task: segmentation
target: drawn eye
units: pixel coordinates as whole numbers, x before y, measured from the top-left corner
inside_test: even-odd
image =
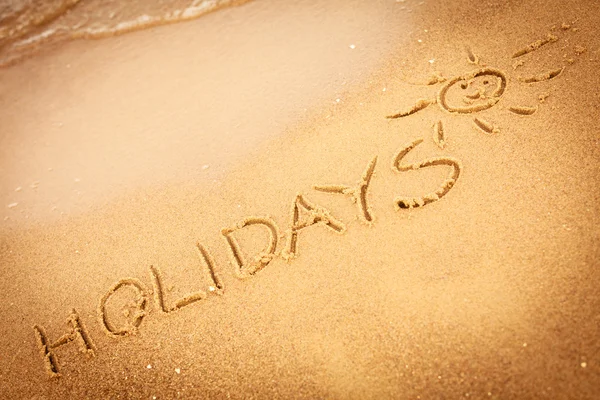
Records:
[[[460,85],[460,86],[463,90],[467,89],[468,86],[466,82],[462,82]]]

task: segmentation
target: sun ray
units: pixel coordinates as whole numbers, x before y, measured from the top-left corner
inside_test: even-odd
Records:
[[[475,126],[482,131],[487,134],[496,134],[500,132],[499,128],[497,126],[482,118],[475,117],[474,120]]]
[[[538,40],[515,52],[512,56],[512,58],[517,58],[524,55],[532,52],[538,49],[547,44],[555,42],[558,40],[558,37],[552,34],[548,34],[546,38]]]
[[[537,106],[533,107],[525,106],[512,106],[508,108],[508,110],[516,114],[523,115],[530,115],[534,114],[537,110]]]
[[[312,189],[326,193],[343,194],[349,194],[353,193],[351,188],[350,186],[342,185],[314,185]]]
[[[480,58],[474,53],[473,52],[470,46],[466,45],[468,46],[465,46],[465,49],[467,53],[467,61],[471,64],[475,64],[475,65],[479,64],[480,60]]]
[[[520,82],[527,83],[536,83],[546,81],[554,78],[558,76],[564,71],[565,67],[562,67],[557,69],[549,71],[536,75],[528,77],[520,77],[518,78]]]
[[[443,150],[444,149],[446,145],[446,141],[445,132],[442,121],[440,120],[434,124],[433,129],[433,139],[436,144],[439,148]]]
[[[385,117],[390,119],[394,119],[407,116],[415,113],[419,111],[424,109],[430,105],[436,103],[436,99],[419,99],[415,104],[415,105],[408,110],[404,111],[401,111],[395,114]]]
[[[425,80],[421,81],[412,81],[408,79],[405,77],[403,81],[408,84],[416,86],[431,86],[436,84],[445,82],[448,78],[444,77],[442,73],[438,71],[434,71],[429,77],[425,78]]]

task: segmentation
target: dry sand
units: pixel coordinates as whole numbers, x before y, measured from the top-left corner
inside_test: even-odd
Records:
[[[4,220],[0,226],[0,284],[3,308],[0,329],[0,393],[7,398],[497,398],[595,399],[600,394],[599,197],[599,6],[590,1],[532,1],[522,4],[499,1],[355,1],[271,3],[257,1],[214,13],[192,22],[151,29],[101,41],[68,43],[1,72],[0,189]]]

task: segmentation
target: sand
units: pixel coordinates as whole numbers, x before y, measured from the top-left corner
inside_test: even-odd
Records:
[[[320,1],[308,0],[282,4],[255,1],[218,11],[189,22],[148,29],[98,41],[74,41],[43,50],[35,56],[0,71],[0,171],[0,272],[2,300],[0,391],[5,398],[356,398],[595,399],[600,391],[599,167],[599,6],[588,1],[507,3],[502,1]]]

